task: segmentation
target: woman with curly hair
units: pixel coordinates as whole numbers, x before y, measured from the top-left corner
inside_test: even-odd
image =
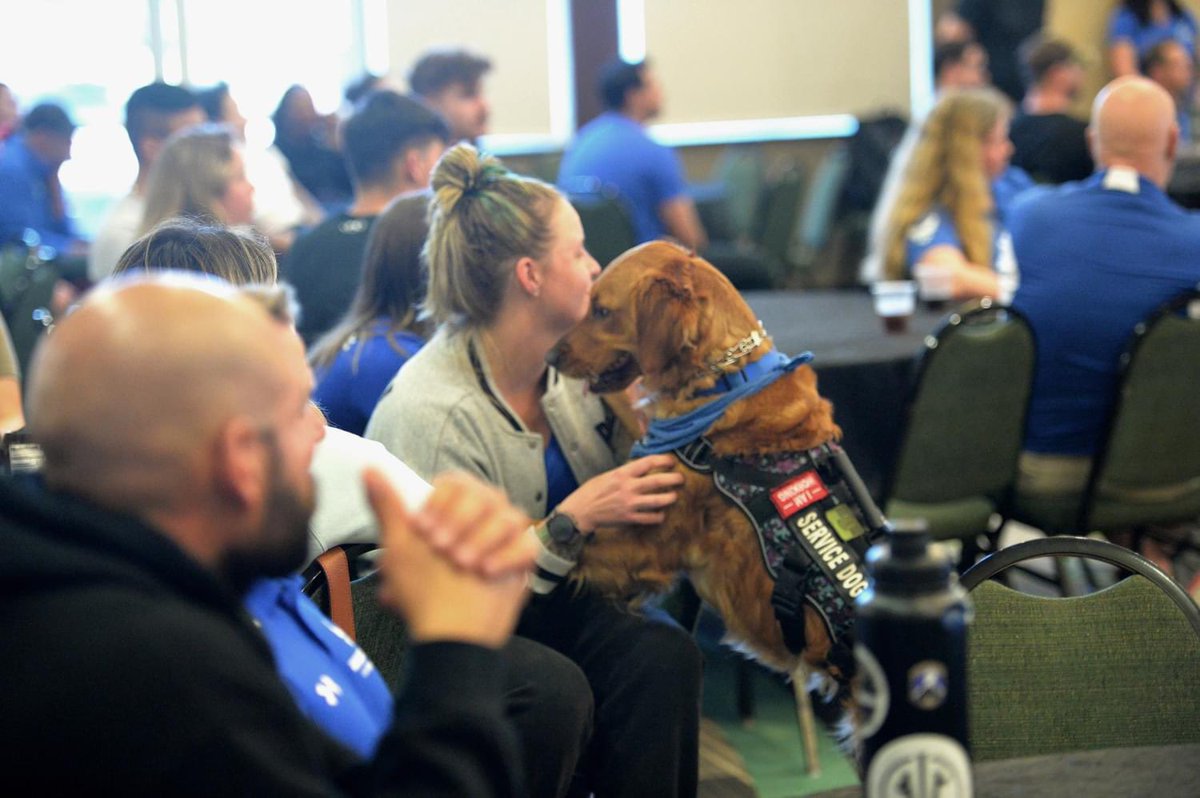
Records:
[[[885,254],[885,273],[888,279],[905,279],[926,267],[938,267],[948,278],[952,299],[992,296],[1007,300],[1016,286],[1016,265],[1003,223],[1004,200],[1008,193],[999,182],[1007,170],[1013,147],[1007,135],[1012,110],[1006,98],[992,88],[951,92],[941,99],[926,119],[895,203],[890,211]]]

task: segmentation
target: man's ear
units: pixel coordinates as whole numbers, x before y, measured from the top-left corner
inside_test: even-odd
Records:
[[[239,416],[229,420],[220,428],[213,444],[213,476],[216,488],[222,495],[242,508],[255,508],[261,506],[268,490],[269,468],[266,446],[259,428],[247,418]]]
[[[399,156],[405,184],[422,185],[428,182],[429,171],[426,167],[423,148],[418,146],[410,146]]]
[[[641,280],[636,289],[637,301],[636,305],[637,359],[643,373],[654,381],[674,366],[694,364],[699,335],[700,310],[694,288],[694,268],[689,258],[681,254],[660,266],[655,266],[652,273]]]

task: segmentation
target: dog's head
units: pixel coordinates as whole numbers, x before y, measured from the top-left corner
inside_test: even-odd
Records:
[[[709,359],[757,328],[756,317],[728,280],[708,262],[674,244],[659,241],[641,245],[622,254],[606,268],[592,287],[590,315],[565,337],[548,356],[548,360],[566,374],[587,379],[593,391],[601,393],[623,389],[643,374],[650,390],[672,392],[697,377]]]

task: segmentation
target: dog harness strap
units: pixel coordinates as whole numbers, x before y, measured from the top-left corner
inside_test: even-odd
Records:
[[[758,535],[764,563],[775,584],[771,600],[787,647],[797,653],[805,647],[805,606],[814,608],[834,643],[828,660],[848,675],[854,668],[849,646],[854,620],[854,598],[867,586],[863,563],[868,546],[885,522],[846,455],[835,442],[801,452],[734,457],[716,457],[708,440],[701,438],[675,450],[676,456],[691,469],[711,475],[718,490],[745,514]]]

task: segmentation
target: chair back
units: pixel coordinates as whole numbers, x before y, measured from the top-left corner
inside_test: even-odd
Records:
[[[381,605],[378,599],[380,575],[373,561],[380,550],[373,544],[348,544],[332,548],[324,553],[305,570],[303,591],[363,649],[394,693],[401,682],[404,655],[407,648],[407,637],[404,624],[396,614]],[[348,614],[351,618],[349,625],[345,619]]]
[[[735,239],[752,238],[761,205],[765,175],[765,161],[760,145],[733,145],[725,148],[713,171],[713,180],[723,187],[727,217]]]
[[[754,236],[755,242],[771,257],[782,264],[790,263],[789,259],[791,244],[799,222],[804,192],[804,172],[798,167],[793,167],[763,188],[758,224]]]
[[[1079,530],[1108,530],[1195,519],[1200,515],[1200,361],[1200,290],[1190,290],[1167,302],[1136,329],[1123,359],[1118,393],[1107,436],[1091,476]]]
[[[801,217],[792,261],[802,263],[811,262],[829,239],[839,207],[840,200],[850,166],[849,150],[844,146],[837,146],[826,154],[814,174]]]
[[[985,299],[962,311],[953,313],[927,341],[918,365],[918,375],[908,409],[906,425],[885,512],[892,518],[923,518],[934,538],[971,537],[987,531],[988,521],[1014,482],[1036,355],[1032,331],[1024,318],[1014,311]]]
[[[1106,541],[1060,536],[1018,543],[984,559],[963,575],[962,584],[970,590],[975,616],[968,638],[968,688],[973,760],[981,761],[1102,748],[1200,742],[1200,681],[1193,677],[1200,672],[1200,612],[1178,585],[1141,556]],[[1082,597],[1048,598],[1023,594],[986,579],[1021,561],[1044,556],[1072,556],[1109,562],[1133,574],[1108,588]]]
[[[636,233],[628,210],[622,201],[612,193],[598,191],[591,193],[573,193],[569,195],[569,200],[578,213],[584,230],[587,249],[602,267],[638,243]]]

